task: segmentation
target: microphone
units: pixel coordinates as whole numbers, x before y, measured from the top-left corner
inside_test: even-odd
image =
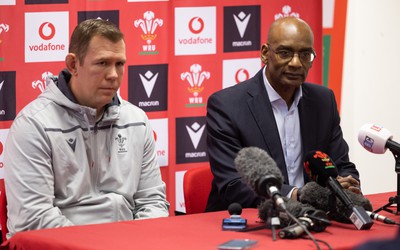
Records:
[[[370,217],[372,219],[382,222],[386,224],[395,224],[397,223],[393,220],[389,218],[384,216],[377,213],[372,212],[370,211],[366,211],[367,213]]]
[[[241,216],[242,210],[242,206],[238,203],[233,203],[229,205],[228,210],[229,214],[231,215],[230,218],[224,218],[222,222],[222,229],[225,230],[236,231],[240,231],[246,228],[247,226],[247,219],[242,218]]]
[[[279,190],[280,190],[283,180],[282,174],[275,162],[268,154],[266,151],[256,147],[248,147],[240,150],[237,155],[234,161],[237,170],[250,187],[255,191],[257,195],[264,197],[267,199],[272,199],[279,210],[285,211],[286,208],[285,203]]]
[[[334,197],[336,200],[336,207],[337,211],[333,211],[333,207],[330,206],[330,202],[331,191],[327,187],[323,187],[313,181],[307,183],[302,187],[300,196],[299,197],[299,201],[304,204],[308,204],[316,208],[327,212],[329,218],[336,221],[344,223],[352,223],[348,217],[343,214],[346,214],[347,208],[338,198]],[[370,201],[361,194],[357,194],[349,190],[345,189],[343,191],[349,196],[351,201],[357,206],[363,207],[366,211],[372,211],[372,205]]]
[[[374,124],[369,123],[362,126],[359,131],[358,138],[359,143],[367,150],[373,153],[377,154],[381,154],[385,153],[387,149],[390,149],[393,153],[400,154],[400,144],[392,140],[393,137],[390,131],[385,128],[381,126]]]
[[[327,226],[331,224],[326,213],[324,211],[316,209],[310,205],[301,203],[290,198],[284,197],[285,203],[286,203],[287,211],[279,214],[280,221],[282,222],[280,225],[284,227],[279,233],[280,238],[298,238],[305,232],[304,227],[308,230],[311,230],[316,232],[320,232],[324,231]],[[267,212],[271,209],[272,205],[270,200],[266,200],[258,206],[259,218],[265,222],[268,218],[268,214]],[[303,227],[299,225],[293,220],[289,217],[287,213],[291,214],[299,220]]]
[[[304,227],[300,226],[302,225],[295,224],[288,226],[282,229],[279,233],[280,238],[287,238],[292,239],[300,237],[305,231],[304,226],[307,230],[311,230],[316,232],[320,232],[324,231],[327,226],[331,224],[327,217],[326,213],[320,210],[312,210],[312,209],[307,212],[307,211],[308,210],[304,211],[304,216],[298,217],[298,220],[302,223]]]
[[[358,230],[370,229],[373,224],[373,222],[366,212],[364,208],[360,206],[356,206],[344,190],[340,183],[336,179],[338,173],[336,168],[333,162],[328,155],[320,151],[312,151],[306,154],[304,164],[306,172],[310,175],[311,179],[315,181],[323,187],[328,187],[333,195],[334,194],[344,205],[344,211],[345,216],[353,223]],[[332,202],[336,203],[336,199],[330,195]],[[333,211],[333,207],[329,206],[331,207],[330,211]]]

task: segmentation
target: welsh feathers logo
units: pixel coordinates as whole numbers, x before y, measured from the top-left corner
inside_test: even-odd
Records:
[[[210,78],[210,72],[202,70],[202,66],[198,64],[193,64],[190,68],[190,72],[187,72],[181,73],[181,78],[182,80],[186,80],[189,85],[188,89],[187,87],[188,92],[192,95],[189,99],[189,104],[186,105],[187,107],[204,106],[203,99],[201,95],[204,89],[204,81]]]
[[[9,30],[9,25],[8,24],[0,23],[0,34],[2,34],[2,32],[8,32]],[[1,43],[1,39],[0,41]]]
[[[299,19],[300,15],[298,12],[292,12],[292,10],[291,6],[287,5],[284,5],[282,8],[282,13],[278,13],[274,15],[274,19],[276,20],[283,17],[293,16],[294,17],[298,17]]]
[[[50,72],[46,71],[47,72],[42,73],[41,79],[40,80],[36,80],[32,82],[32,88],[34,89],[38,89],[42,92],[44,91],[47,85],[46,82],[47,77],[54,75]]]
[[[127,137],[124,136],[120,134],[118,134],[116,138],[115,136],[115,140],[117,143],[118,149],[118,153],[126,153],[127,151],[126,145],[127,141]]]
[[[9,31],[9,25],[4,23],[0,23],[0,46],[2,42],[1,36],[3,32],[5,33]],[[0,62],[4,60],[4,58],[0,57]]]
[[[147,44],[142,45],[142,47],[143,51],[138,54],[156,54],[160,53],[156,50],[156,45],[152,42],[157,38],[157,34],[155,34],[156,29],[159,27],[163,26],[163,20],[159,18],[155,18],[155,16],[154,12],[150,11],[146,11],[143,15],[143,19],[138,19],[134,21],[134,26],[137,28],[141,28],[141,29],[143,33],[141,37],[145,42]]]

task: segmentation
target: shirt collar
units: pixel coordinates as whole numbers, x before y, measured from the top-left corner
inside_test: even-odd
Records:
[[[263,70],[263,78],[264,84],[268,93],[269,101],[272,103],[278,100],[283,100],[281,96],[276,92],[270,84],[265,74],[267,66],[265,66]],[[294,106],[297,106],[302,96],[302,87],[301,87],[296,90],[294,100],[293,102]]]

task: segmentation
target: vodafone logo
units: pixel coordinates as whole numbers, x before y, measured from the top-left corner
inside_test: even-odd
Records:
[[[69,38],[69,12],[65,11],[60,12],[25,12],[25,62],[44,62],[63,61],[65,60],[65,56],[68,52]]]
[[[240,69],[236,71],[235,76],[235,82],[238,83],[242,82],[249,79],[250,75],[248,71],[246,70],[248,69],[241,68]]]
[[[49,40],[53,38],[56,32],[55,27],[52,23],[49,22],[45,22],[41,24],[39,28],[39,36],[44,40]]]
[[[153,136],[155,140],[156,142],[157,140],[157,134],[153,129]]]
[[[3,150],[4,148],[2,143],[0,140],[0,156],[2,156]],[[4,165],[2,161],[0,161],[0,168],[3,168]]]
[[[6,140],[8,133],[8,129],[0,129],[0,179],[3,178],[4,159],[5,146],[4,144]]]
[[[193,17],[189,22],[189,30],[194,34],[198,34],[202,32],[204,28],[204,21],[199,17]]]
[[[153,130],[153,135],[155,142],[155,146],[156,150],[157,160],[160,166],[161,167],[168,166],[168,119],[164,118],[162,119],[152,119],[150,120],[151,126]]]
[[[210,7],[181,7],[175,8],[175,55],[191,55],[216,54],[216,9],[215,5]]]
[[[44,40],[49,40],[53,38],[56,33],[56,29],[53,24],[48,22],[45,22],[41,24],[39,28],[39,36]]]
[[[225,88],[230,87],[247,80],[254,76],[258,71],[261,65],[261,62],[259,58],[241,58],[243,59],[223,60],[223,80],[222,87]]]

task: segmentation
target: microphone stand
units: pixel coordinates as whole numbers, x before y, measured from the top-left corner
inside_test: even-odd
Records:
[[[396,150],[390,149],[392,152],[394,156],[395,160],[395,171],[397,174],[397,192],[396,196],[392,197],[389,198],[389,203],[375,210],[374,212],[377,213],[380,211],[385,210],[383,211],[389,212],[393,214],[398,215],[400,214],[400,167],[400,152]],[[395,212],[394,210],[392,209],[387,208],[393,205],[396,205],[397,208]]]
[[[241,232],[246,232],[259,230],[264,229],[271,229],[272,233],[272,237],[273,241],[276,241],[276,237],[277,233],[276,234],[276,229],[280,227],[280,223],[279,212],[277,208],[276,207],[275,202],[272,207],[270,207],[267,213],[267,221],[265,221],[265,225],[260,226],[256,227],[239,230]]]
[[[270,216],[268,216],[267,227],[267,228],[271,228],[272,232],[272,240],[275,241],[276,241],[276,229],[280,226],[279,211],[276,209],[275,204],[272,206],[270,212],[269,210]]]
[[[328,199],[328,203],[330,208],[330,212],[335,212],[336,210],[337,203],[336,202],[336,198],[335,194],[331,191],[329,196]]]
[[[331,191],[328,198],[328,205],[330,209],[329,214],[335,214],[337,209],[336,195]]]

